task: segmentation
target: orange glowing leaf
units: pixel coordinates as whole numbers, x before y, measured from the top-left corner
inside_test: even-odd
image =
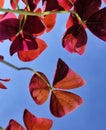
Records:
[[[2,8],[4,4],[4,0],[0,0],[0,8]]]
[[[25,130],[19,123],[12,119],[11,119],[9,123],[9,124],[5,130]]]
[[[49,83],[49,82],[45,75],[43,73],[39,72],[37,72],[39,75],[43,77],[43,79],[40,78],[42,77],[40,77],[35,73],[32,77],[30,81],[29,87],[30,93],[35,102],[39,105],[43,104],[47,99],[50,91],[50,89],[47,85],[46,83],[50,84]]]
[[[38,38],[36,38],[36,41],[38,45],[38,48],[34,50],[20,51],[19,50],[18,55],[19,59],[25,62],[31,61],[35,59],[47,48],[47,44],[45,43],[46,42]]]
[[[53,124],[52,120],[45,118],[39,118],[34,115],[27,110],[25,108],[23,119],[24,117],[24,122],[27,129],[28,130],[50,130],[51,126],[52,128],[52,122]]]
[[[81,105],[83,101],[81,97],[73,93],[59,90],[53,90],[51,97],[50,104],[50,110],[53,115],[59,118],[60,117],[62,117],[67,114],[71,112]]]

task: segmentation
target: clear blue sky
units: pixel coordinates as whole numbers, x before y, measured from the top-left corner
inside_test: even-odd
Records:
[[[44,72],[52,84],[53,76],[58,58],[63,59],[69,66],[71,68],[84,78],[88,83],[83,87],[72,91],[81,96],[84,100],[83,105],[76,110],[70,114],[64,117],[59,119],[52,116],[49,110],[49,99],[44,105],[40,106],[36,105],[30,95],[28,88],[29,82],[33,72],[25,71],[21,71],[19,72],[4,65],[0,62],[0,78],[4,78],[9,77],[11,78],[11,82],[6,84],[8,88],[7,90],[0,89],[0,126],[5,128],[8,124],[9,120],[12,118],[19,122],[19,123],[23,125],[23,112],[26,107],[30,111],[37,116],[50,118],[54,120],[54,124],[51,130],[106,130],[106,100],[105,102],[106,96],[106,43],[100,40],[92,34],[87,30],[88,34],[88,39],[86,51],[84,55],[80,56],[77,54],[71,54],[61,47],[61,39],[63,34],[65,30],[65,24],[67,17],[66,15],[58,15],[57,23],[54,29],[49,33],[41,37],[48,43],[48,47],[34,62],[26,63],[19,61],[16,54],[13,57],[9,56],[9,49],[10,43],[8,40],[1,44],[0,45],[0,54],[4,55],[6,60],[20,67],[23,66],[28,66],[33,68],[36,70]]]

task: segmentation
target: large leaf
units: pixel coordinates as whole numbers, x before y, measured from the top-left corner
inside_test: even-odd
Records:
[[[88,18],[90,19],[88,19],[86,24],[89,30],[95,35],[102,40],[106,41],[106,7],[102,9],[97,12],[90,17]]]
[[[53,115],[57,117],[62,117],[67,114],[71,112],[77,108],[77,107],[81,105],[83,101],[81,97],[77,95],[70,92],[67,92],[59,90],[53,90],[51,97],[50,104],[50,110]]]
[[[74,9],[79,15],[82,20],[86,20],[93,14],[97,11],[98,11],[101,5],[101,0],[76,0],[76,1],[74,5]]]
[[[18,35],[13,42],[10,47],[10,53],[12,56],[15,52],[24,51],[33,50],[38,48],[38,46],[36,40],[32,37],[28,35],[23,35],[25,36],[19,35]]]
[[[56,73],[54,77],[53,88],[69,89],[77,88],[85,84],[85,80],[82,79],[78,74],[68,67],[66,63],[65,63],[60,59],[59,58],[57,65]]]
[[[30,93],[35,102],[39,105],[43,104],[47,99],[50,91],[50,89],[48,85],[49,85],[49,82],[47,78],[43,73],[39,72],[36,72],[41,76],[39,76],[35,73],[32,77],[30,81],[29,87]]]
[[[11,119],[9,123],[9,124],[5,130],[25,130],[19,123],[12,119]]]
[[[0,41],[3,40],[8,39],[14,36],[18,33],[19,29],[19,20],[14,18],[8,18],[10,19],[6,19],[0,22]]]
[[[62,40],[62,44],[65,49],[71,53],[75,52],[81,55],[84,53],[87,41],[87,35],[85,31],[85,30],[82,25],[78,24],[74,24],[74,25],[67,29],[67,30],[64,35]]]
[[[33,50],[21,51],[18,52],[18,55],[19,59],[25,62],[27,62],[31,61],[35,59],[47,48],[47,44],[45,43],[46,42],[40,39],[36,38],[35,41],[37,42],[38,48]]]
[[[27,110],[24,111],[24,117],[23,115],[25,125],[27,129],[28,130],[50,130],[51,126],[52,128],[52,122],[53,124],[52,120],[45,118],[39,118],[34,115]]]

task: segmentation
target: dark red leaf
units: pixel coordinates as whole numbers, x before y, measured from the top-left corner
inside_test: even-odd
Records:
[[[0,55],[0,59],[1,61],[4,60],[4,56]]]
[[[67,92],[59,90],[53,90],[50,101],[50,110],[53,115],[57,117],[62,117],[67,114],[71,112],[81,105],[83,101],[81,97],[77,95],[70,92]]]
[[[53,88],[67,89],[71,89],[80,87],[85,84],[85,80],[84,80],[75,72],[67,66],[67,64],[60,59],[59,58],[57,65],[56,73],[54,77]]]
[[[9,124],[5,130],[25,130],[19,123],[12,119],[11,119],[9,123]]]
[[[7,88],[4,84],[0,82],[0,88],[4,89],[8,89]],[[0,81],[9,82],[10,80],[10,78],[2,79],[0,77]]]
[[[3,89],[7,89],[5,85],[0,82],[0,88]]]
[[[25,109],[23,118],[24,120],[25,125],[27,129],[28,130],[50,130],[51,126],[52,128],[53,121],[49,119],[45,118],[39,118],[34,115],[27,110]]]
[[[27,16],[26,22],[24,26],[24,30],[23,28],[24,33],[25,33],[29,35],[34,34],[39,35],[37,34],[42,34],[45,30],[45,26],[44,25],[40,19],[39,17],[35,16]]]
[[[43,104],[47,99],[50,91],[50,89],[48,85],[49,85],[49,82],[47,78],[43,73],[39,72],[37,72],[40,76],[40,77],[35,73],[32,77],[30,81],[29,87],[30,93],[35,102],[39,105]],[[42,78],[43,76],[43,80]]]
[[[16,9],[17,5],[19,1],[20,0],[10,0],[10,3],[13,9]],[[16,3],[15,4],[15,2],[16,2]]]
[[[63,9],[59,4],[57,0],[42,0],[43,8],[44,6],[44,11],[58,10],[63,10]]]
[[[18,33],[19,29],[19,20],[14,18],[8,18],[10,19],[6,19],[0,22],[0,41],[3,40],[8,39],[12,37]]]
[[[86,46],[85,46],[87,42],[87,35],[85,31],[85,30],[82,25],[78,24],[73,25],[72,27],[68,28],[69,29],[65,32],[65,36],[64,34],[62,41],[62,44],[65,49],[71,53],[75,52],[81,55],[84,53],[85,49]]]
[[[93,14],[97,11],[98,11],[101,5],[101,0],[76,0],[76,1],[74,5],[74,9],[79,15],[82,20],[86,20]]]
[[[15,52],[24,51],[37,49],[38,46],[36,40],[32,37],[28,35],[25,35],[21,36],[23,35],[18,35],[11,45],[10,48],[10,53],[12,56]]]
[[[34,40],[36,40],[38,47],[37,49],[33,50],[23,51],[19,51],[18,54],[19,59],[25,62],[28,62],[33,60],[37,58],[47,47],[47,44],[42,40],[37,38]]]
[[[99,38],[105,41],[106,41],[106,7],[102,9],[97,12],[90,17],[88,18],[90,19],[88,19],[86,24],[90,31]]]

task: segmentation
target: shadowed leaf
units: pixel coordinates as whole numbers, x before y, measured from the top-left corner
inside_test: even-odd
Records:
[[[62,117],[67,114],[71,112],[77,108],[77,107],[81,105],[83,101],[81,97],[77,95],[70,92],[67,92],[59,90],[53,90],[52,94],[51,95],[50,106],[50,110],[53,115],[57,117]]]
[[[39,105],[43,104],[47,99],[50,91],[50,89],[44,81],[44,80],[41,79],[38,75],[34,74],[31,79],[30,82],[29,87],[30,93],[35,102]],[[45,80],[48,84],[49,83],[48,79],[46,77],[43,73],[39,72],[38,72]]]
[[[102,40],[106,41],[106,7],[102,9],[97,12],[90,17],[88,18],[90,19],[88,19],[86,24],[89,30],[95,35]]]
[[[28,130],[50,130],[51,126],[52,128],[52,122],[53,124],[52,120],[45,118],[39,118],[35,116],[27,110],[25,109],[23,118],[24,120],[25,125],[27,129]]]
[[[19,123],[12,119],[11,119],[9,123],[9,124],[5,130],[25,130]]]
[[[47,44],[42,40],[37,38],[34,40],[36,40],[38,47],[38,48],[34,50],[20,51],[19,50],[18,55],[19,59],[25,62],[28,62],[33,60],[37,58],[47,47]]]

